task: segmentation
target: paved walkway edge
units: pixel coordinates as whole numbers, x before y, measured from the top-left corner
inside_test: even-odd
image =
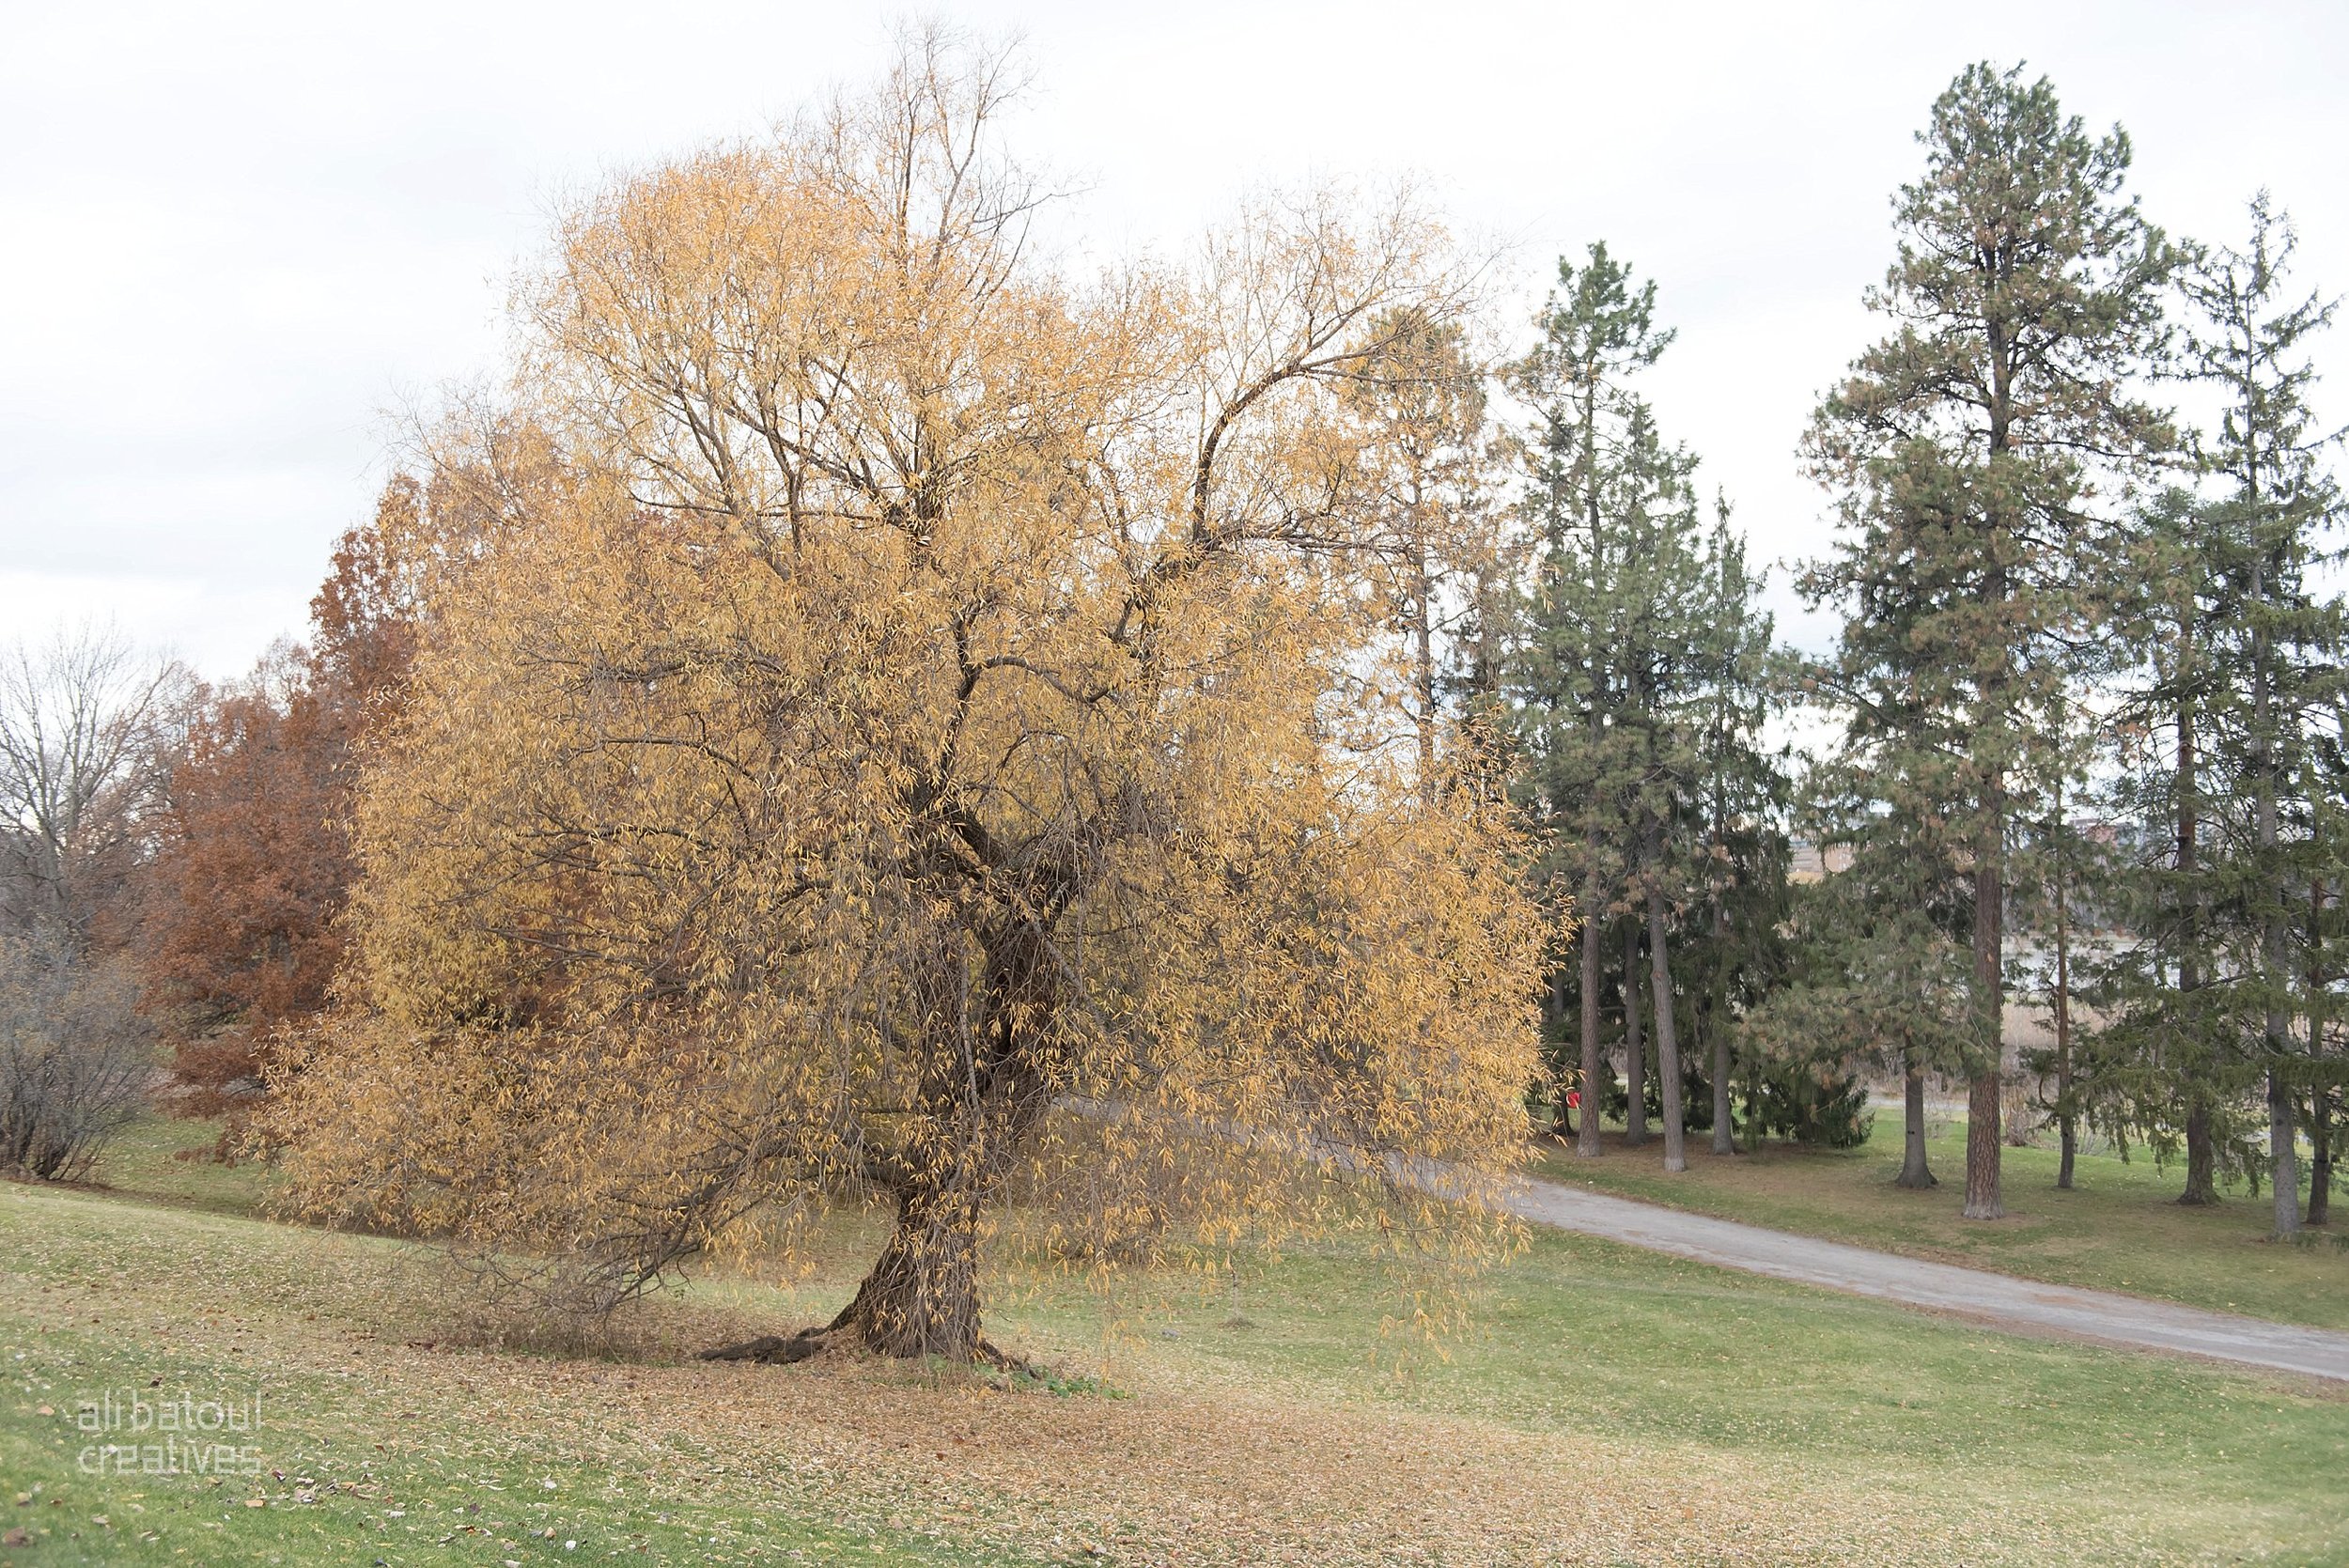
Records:
[[[1966,1316],[2021,1331],[2055,1333],[2129,1347],[2179,1353],[2349,1383],[2349,1333],[2274,1323],[2111,1293],[2045,1283],[1978,1269],[1921,1260],[1687,1212],[1547,1181],[1522,1179],[1501,1199],[1503,1209],[1529,1221],[1730,1268]]]

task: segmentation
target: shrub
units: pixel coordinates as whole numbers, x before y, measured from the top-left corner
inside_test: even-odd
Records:
[[[1760,1110],[1763,1131],[1805,1144],[1833,1148],[1855,1148],[1867,1142],[1875,1115],[1868,1108],[1866,1087],[1856,1074],[1822,1073],[1807,1063],[1774,1063],[1763,1079]]]
[[[154,1059],[151,1032],[137,1012],[137,989],[129,972],[117,965],[77,957],[60,941],[0,937],[0,1167],[49,1181],[84,1176],[108,1140],[141,1111]]]

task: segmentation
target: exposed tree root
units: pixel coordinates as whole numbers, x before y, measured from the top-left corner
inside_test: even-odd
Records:
[[[830,1349],[852,1347],[866,1353],[876,1353],[865,1338],[854,1328],[836,1324],[806,1327],[787,1336],[765,1335],[737,1343],[715,1347],[699,1352],[696,1358],[706,1361],[744,1361],[761,1364],[790,1365],[810,1359]],[[1042,1381],[1050,1378],[1048,1371],[982,1337],[977,1343],[972,1364]]]
[[[1046,1370],[1015,1354],[1005,1351],[982,1337],[977,1345],[979,1362],[1009,1374],[1028,1376],[1038,1381],[1046,1381],[1050,1374]]]
[[[809,1328],[787,1337],[766,1335],[735,1344],[717,1347],[700,1352],[697,1358],[708,1361],[732,1360],[773,1364],[791,1364],[813,1358],[824,1345],[822,1329]]]

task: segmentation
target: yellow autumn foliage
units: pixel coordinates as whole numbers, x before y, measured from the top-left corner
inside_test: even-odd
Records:
[[[402,723],[365,782],[345,1003],[288,1073],[269,1123],[304,1212],[561,1259],[575,1296],[608,1305],[697,1251],[775,1230],[817,1194],[861,1189],[894,1203],[896,1230],[838,1328],[891,1352],[980,1353],[976,1256],[1011,1188],[1040,1202],[1037,1239],[1070,1255],[1221,1246],[1242,1231],[1356,1210],[1366,1181],[1446,1255],[1469,1261],[1501,1237],[1499,1223],[1399,1181],[1404,1160],[1440,1160],[1469,1200],[1517,1159],[1534,1061],[1541,917],[1520,889],[1521,848],[1504,807],[1471,783],[1424,781],[1394,641],[1375,591],[1376,495],[1340,389],[1381,364],[1381,323],[1441,320],[1460,304],[1442,234],[1407,201],[1262,200],[1183,265],[1143,263],[1097,278],[1048,263],[1030,226],[1037,195],[995,146],[1002,65],[919,39],[886,82],[758,145],[718,148],[617,181],[569,214],[522,299],[508,427],[532,432],[534,477],[440,586]],[[496,450],[443,451],[450,471],[494,472]]]

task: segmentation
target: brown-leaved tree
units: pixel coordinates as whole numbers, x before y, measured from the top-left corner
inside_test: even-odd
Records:
[[[1447,1251],[1474,1255],[1502,1231],[1468,1203],[1520,1148],[1540,939],[1503,808],[1473,786],[1422,790],[1408,660],[1395,656],[1368,489],[1342,386],[1392,360],[1382,333],[1451,318],[1461,303],[1439,232],[1401,199],[1364,214],[1330,196],[1257,202],[1185,268],[1144,266],[1081,283],[1042,263],[1027,226],[1040,194],[996,148],[1005,64],[919,37],[881,85],[760,145],[720,147],[618,182],[571,213],[526,303],[514,406],[560,456],[438,593],[397,731],[361,791],[351,1004],[314,1039],[271,1123],[307,1212],[472,1240],[589,1308],[623,1299],[689,1255],[747,1236],[780,1237],[820,1192],[863,1189],[894,1212],[883,1251],[836,1320],[767,1352],[795,1358],[830,1335],[894,1354],[981,1358],[979,1258],[1010,1190],[1083,1189],[1036,1234],[1064,1252],[1222,1246],[1247,1227],[1384,1187],[1382,1215]],[[1447,1161],[1442,1201],[1406,1178]]]

